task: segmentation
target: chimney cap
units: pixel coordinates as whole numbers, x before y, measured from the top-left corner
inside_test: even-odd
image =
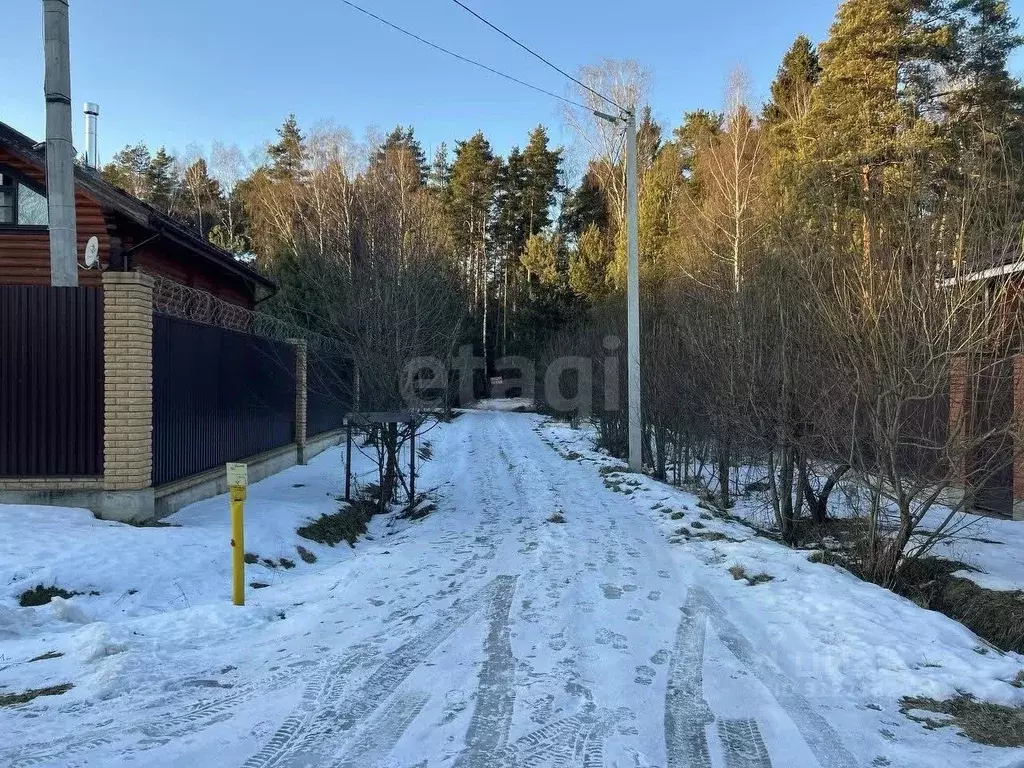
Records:
[[[85,102],[84,107],[84,114],[97,115],[98,117],[99,111],[99,105],[95,103],[91,102]]]

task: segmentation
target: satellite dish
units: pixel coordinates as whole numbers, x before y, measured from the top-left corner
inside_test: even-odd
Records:
[[[86,268],[91,268],[97,265],[98,259],[99,242],[97,236],[93,236],[88,239],[85,251],[85,264]]]

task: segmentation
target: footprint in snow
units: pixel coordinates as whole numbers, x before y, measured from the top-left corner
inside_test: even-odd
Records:
[[[606,599],[620,599],[623,593],[623,589],[611,584],[602,584],[601,588]]]
[[[651,590],[647,596],[647,600],[652,601],[658,601],[661,596],[661,592],[656,590]]]
[[[667,649],[661,649],[651,656],[650,661],[656,665],[664,665],[669,661],[670,655]]]
[[[635,622],[639,622],[643,616],[642,611],[634,608],[629,611],[627,615],[627,620]]]
[[[636,675],[634,682],[643,685],[651,685],[656,674],[654,668],[644,665],[635,667]]]
[[[628,644],[625,636],[606,629],[601,629],[596,632],[595,642],[600,645],[606,645],[610,644],[615,650],[623,650],[628,649]]]

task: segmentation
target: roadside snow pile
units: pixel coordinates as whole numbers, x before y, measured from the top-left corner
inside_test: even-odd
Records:
[[[944,699],[966,692],[991,703],[1024,706],[1024,691],[1013,683],[1024,668],[1024,656],[998,651],[959,623],[832,566],[809,562],[807,551],[792,550],[760,535],[732,515],[725,516],[688,492],[627,471],[620,461],[593,449],[593,431],[588,428],[576,430],[561,422],[538,421],[537,433],[567,460],[595,463],[607,486],[658,518],[668,540],[680,546],[676,555],[691,567],[719,572],[712,594],[728,607],[729,619],[786,674],[842,693],[865,708],[892,707],[902,696],[913,695]],[[1024,545],[1024,534],[1008,535],[1013,522],[986,528],[1008,539],[1006,552],[1020,551],[1013,543]],[[975,557],[987,557],[991,544],[976,542]],[[1024,580],[1024,565],[1018,562],[1016,572]],[[1009,567],[1008,561],[999,561],[999,567]]]
[[[0,505],[0,641],[44,633],[67,632],[96,621],[112,621],[156,615],[210,603],[230,603],[231,563],[229,507],[223,495],[186,507],[153,527],[138,527],[96,519],[88,510],[18,505]],[[333,448],[316,457],[309,465],[293,467],[251,486],[245,508],[246,524],[245,549],[257,558],[246,567],[247,581],[276,585],[349,558],[353,550],[347,545],[330,547],[297,536],[296,529],[325,513],[337,512],[343,487],[343,448]],[[64,595],[38,607],[18,607],[20,596],[39,587],[45,603],[50,589]],[[368,458],[354,454],[355,469],[364,475],[373,470]]]
[[[224,495],[192,504],[152,527],[140,527],[96,519],[88,510],[20,505],[0,505],[0,694],[40,689],[73,681],[59,696],[42,696],[33,707],[64,707],[91,700],[107,700],[130,692],[142,696],[146,680],[153,680],[155,696],[164,684],[156,667],[179,668],[182,654],[194,653],[201,665],[211,647],[247,636],[263,637],[306,600],[322,599],[341,582],[322,575],[337,566],[355,562],[358,552],[374,550],[373,539],[395,541],[404,529],[417,523],[386,516],[372,518],[363,544],[328,546],[299,536],[296,530],[326,514],[337,513],[344,490],[344,446],[325,451],[305,466],[296,466],[249,486],[245,510],[246,582],[276,587],[289,584],[289,590],[247,588],[245,609],[231,605],[230,507]],[[368,452],[353,451],[353,472],[358,483],[375,481],[376,468]],[[431,441],[443,439],[444,427],[430,430]],[[431,462],[423,463],[419,470],[429,479]]]

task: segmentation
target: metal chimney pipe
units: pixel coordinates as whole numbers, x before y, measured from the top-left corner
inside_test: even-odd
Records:
[[[74,151],[72,141],[72,119],[70,74],[69,11],[67,0],[43,0],[43,21],[45,66],[44,87],[46,106],[46,167],[49,233],[51,258],[51,286],[74,287],[78,285],[77,243],[74,186]]]
[[[85,127],[86,153],[86,164],[95,169],[99,169],[98,140],[97,128],[99,111],[99,105],[91,102],[84,103]]]

